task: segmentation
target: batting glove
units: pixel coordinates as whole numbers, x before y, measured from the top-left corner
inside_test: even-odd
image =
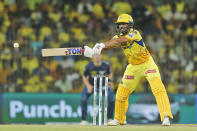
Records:
[[[84,51],[85,49],[84,54],[84,56],[90,58],[92,58],[93,54],[93,49],[87,46],[84,46]]]
[[[93,48],[93,54],[101,54],[102,49],[106,46],[102,43],[97,43]]]

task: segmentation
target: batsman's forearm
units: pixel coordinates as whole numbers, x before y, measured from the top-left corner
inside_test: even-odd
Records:
[[[104,43],[105,45],[105,50],[118,47],[119,45],[120,47],[120,43],[121,44],[119,40],[115,39],[113,39]]]
[[[115,48],[121,45],[121,43],[125,43],[131,41],[129,39],[124,36],[117,38],[111,40],[104,43],[105,44],[105,48],[108,49]]]
[[[110,50],[110,48],[103,48],[102,51],[102,53],[106,51]]]

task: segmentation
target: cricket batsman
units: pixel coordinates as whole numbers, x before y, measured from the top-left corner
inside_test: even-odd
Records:
[[[128,100],[131,93],[136,89],[137,85],[141,79],[141,78],[145,77],[149,83],[153,94],[154,95],[159,109],[161,121],[163,126],[169,126],[170,124],[169,118],[173,119],[173,114],[172,116],[171,109],[169,99],[165,88],[161,80],[160,74],[158,68],[148,50],[147,49],[139,32],[133,28],[134,23],[133,19],[130,15],[126,14],[121,14],[116,21],[117,27],[119,34],[114,36],[112,39],[104,43],[97,43],[92,50],[89,46],[85,46],[85,51],[84,56],[91,57],[95,54],[101,54],[101,52],[120,46],[128,60],[129,63],[124,73],[121,84],[119,84],[116,95],[115,106],[115,111],[114,120],[108,122],[108,125],[111,126],[124,125],[126,118],[126,114],[128,107]]]

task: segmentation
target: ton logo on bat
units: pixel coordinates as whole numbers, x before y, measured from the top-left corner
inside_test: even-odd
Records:
[[[82,48],[70,48],[65,51],[66,55],[78,55],[82,54]]]

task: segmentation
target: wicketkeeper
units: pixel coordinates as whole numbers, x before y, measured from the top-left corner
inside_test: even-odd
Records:
[[[149,83],[153,94],[154,95],[159,109],[161,121],[162,121],[162,125],[170,125],[169,116],[172,120],[174,115],[172,115],[168,96],[165,88],[161,80],[160,74],[158,68],[148,50],[147,49],[139,32],[133,28],[134,23],[133,19],[130,15],[126,14],[121,14],[116,21],[117,27],[119,34],[114,36],[112,39],[104,43],[100,43],[95,45],[92,49],[86,46],[85,47],[85,51],[84,55],[87,57],[91,57],[95,54],[99,54],[103,51],[107,50],[121,46],[122,49],[129,62],[128,66],[127,66],[122,79],[122,84],[119,84],[118,89],[116,94],[115,109],[115,113],[114,120],[113,120],[107,124],[115,126],[118,125],[123,125],[126,119],[126,114],[128,107],[128,100],[130,95],[136,88],[138,84],[142,77],[145,77]]]
[[[94,76],[97,75],[102,75],[107,76],[109,81],[108,96],[108,107],[107,118],[112,120],[114,112],[114,94],[112,90],[112,81],[111,83],[112,78],[111,67],[109,63],[105,61],[102,60],[102,55],[98,55],[98,54],[93,56],[93,60],[86,65],[83,76],[83,81],[85,85],[85,87],[82,93],[81,100],[82,116],[82,120],[80,124],[83,125],[84,125],[88,124],[87,117],[87,106],[89,97],[93,94],[94,90],[93,88],[94,86]],[[99,80],[98,79],[96,84],[97,86],[97,93],[99,90]],[[102,84],[103,88],[105,84],[104,78],[103,80],[103,86]],[[104,89],[103,92],[104,94]]]

